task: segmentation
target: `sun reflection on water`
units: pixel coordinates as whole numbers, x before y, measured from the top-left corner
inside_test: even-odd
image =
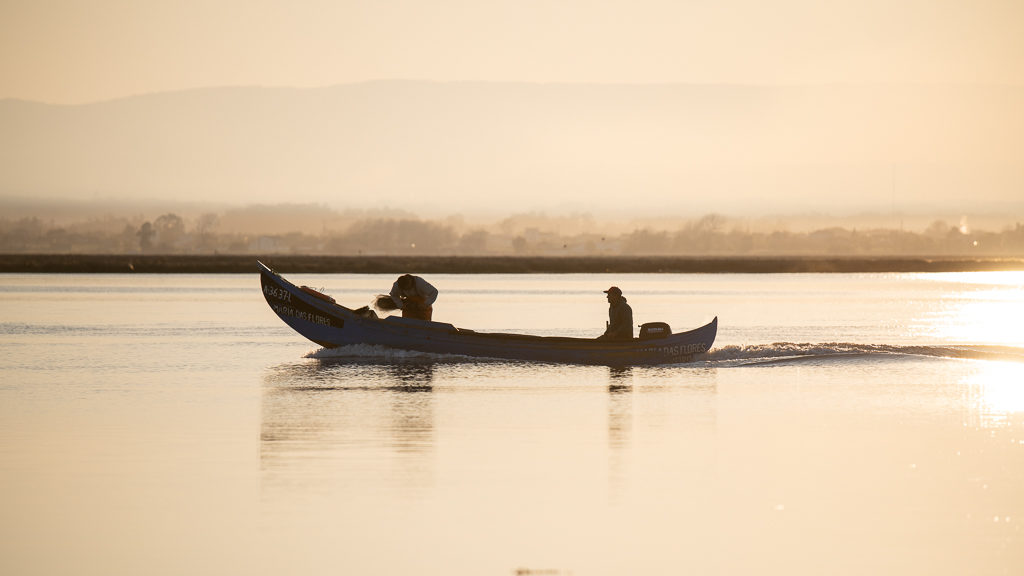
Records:
[[[928,278],[935,281],[949,282],[981,286],[994,286],[1015,287],[1019,289],[1024,289],[1024,271],[992,271],[988,272],[956,272],[927,274]]]
[[[1002,426],[1018,421],[1024,422],[1024,363],[1013,362],[983,361],[977,363],[977,369],[965,377],[963,382],[968,388],[971,399],[971,408],[980,418],[980,424],[985,427]]]
[[[1024,287],[1024,272],[970,272],[928,275],[930,280],[950,283],[951,290],[942,299],[942,306],[932,311],[925,320],[924,333],[950,344],[961,343],[1024,347]]]

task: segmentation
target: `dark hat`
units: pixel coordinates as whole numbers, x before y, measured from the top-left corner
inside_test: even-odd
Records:
[[[622,290],[615,286],[613,286],[606,290],[605,289],[604,293],[611,294],[622,295]]]

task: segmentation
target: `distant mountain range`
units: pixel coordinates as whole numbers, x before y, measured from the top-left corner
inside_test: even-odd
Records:
[[[991,204],[1021,206],[1024,194],[1024,86],[843,86],[597,85],[384,81],[315,89],[241,87],[154,94],[84,105],[62,106],[12,100],[0,100],[0,195],[28,197],[166,199],[238,203],[325,202],[339,207],[382,206],[453,213],[463,210],[554,208],[726,211],[732,209],[767,210],[787,206],[822,210],[846,206]]]

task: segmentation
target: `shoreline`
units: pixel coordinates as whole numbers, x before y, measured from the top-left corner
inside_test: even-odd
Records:
[[[396,274],[400,273],[469,274],[636,273],[854,273],[1024,271],[1024,258],[911,257],[795,256],[733,257],[600,256],[578,257],[460,256],[361,256],[243,255],[113,255],[91,254],[0,254],[0,273],[94,273],[222,274],[257,273],[257,259],[281,273],[315,273]]]

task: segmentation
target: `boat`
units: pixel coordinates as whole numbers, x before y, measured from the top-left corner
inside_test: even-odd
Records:
[[[641,338],[615,341],[587,338],[480,332],[446,323],[393,316],[379,317],[371,310],[347,308],[321,292],[306,286],[296,286],[261,262],[257,262],[260,273],[262,292],[270,308],[289,326],[301,335],[326,349],[361,344],[434,354],[539,362],[617,366],[674,364],[688,362],[711,348],[717,333],[717,317],[705,326],[686,332],[672,333],[664,323],[653,323],[650,330],[641,330]]]

